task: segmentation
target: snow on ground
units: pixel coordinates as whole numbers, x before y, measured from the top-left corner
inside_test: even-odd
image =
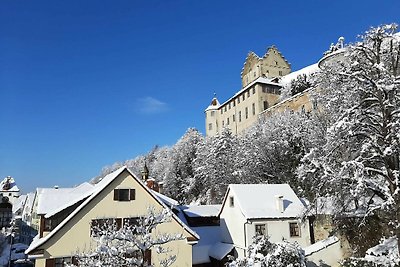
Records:
[[[290,73],[280,78],[280,84],[284,86],[290,85],[291,81],[296,79],[299,76],[304,74],[308,76],[317,72],[320,71],[319,66],[318,68],[318,63],[316,63],[309,66],[305,67],[301,69]]]
[[[381,264],[385,266],[393,266],[400,263],[400,258],[397,243],[397,238],[395,237],[389,237],[391,238],[383,239],[381,243],[376,246],[371,248],[367,250],[366,254],[365,259],[372,262]]]
[[[339,239],[335,236],[331,236],[326,239],[319,241],[305,248],[304,247],[305,255],[306,256],[308,256],[325,248],[339,241]]]

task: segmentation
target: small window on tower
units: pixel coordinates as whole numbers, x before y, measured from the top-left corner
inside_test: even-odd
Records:
[[[212,123],[209,123],[208,128],[208,130],[212,130]]]

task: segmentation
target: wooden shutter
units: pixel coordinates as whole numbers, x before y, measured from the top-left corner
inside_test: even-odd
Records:
[[[148,264],[146,265],[151,265],[151,250],[146,250],[145,253],[144,258],[144,262]]]
[[[130,196],[129,200],[135,200],[135,189],[130,189]]]
[[[119,189],[114,189],[114,200],[119,200]]]
[[[55,267],[55,259],[46,259],[45,267]]]

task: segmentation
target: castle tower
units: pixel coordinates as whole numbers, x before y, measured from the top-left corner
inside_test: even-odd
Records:
[[[220,104],[214,93],[214,96],[210,104],[205,111],[206,121],[206,135],[209,136],[213,136],[217,134],[219,130],[218,119],[219,115],[218,110],[220,106]]]
[[[242,82],[242,88],[246,87],[246,86],[260,77],[271,78],[281,77],[290,73],[291,71],[291,67],[289,63],[285,58],[274,45],[269,47],[263,57],[257,56],[254,52],[250,52],[246,58],[241,74]]]

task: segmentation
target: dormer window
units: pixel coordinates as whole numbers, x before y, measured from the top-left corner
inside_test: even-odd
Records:
[[[114,189],[114,200],[119,201],[128,201],[135,200],[135,189]]]
[[[235,197],[231,196],[229,198],[229,205],[230,207],[234,207],[234,198]]]

